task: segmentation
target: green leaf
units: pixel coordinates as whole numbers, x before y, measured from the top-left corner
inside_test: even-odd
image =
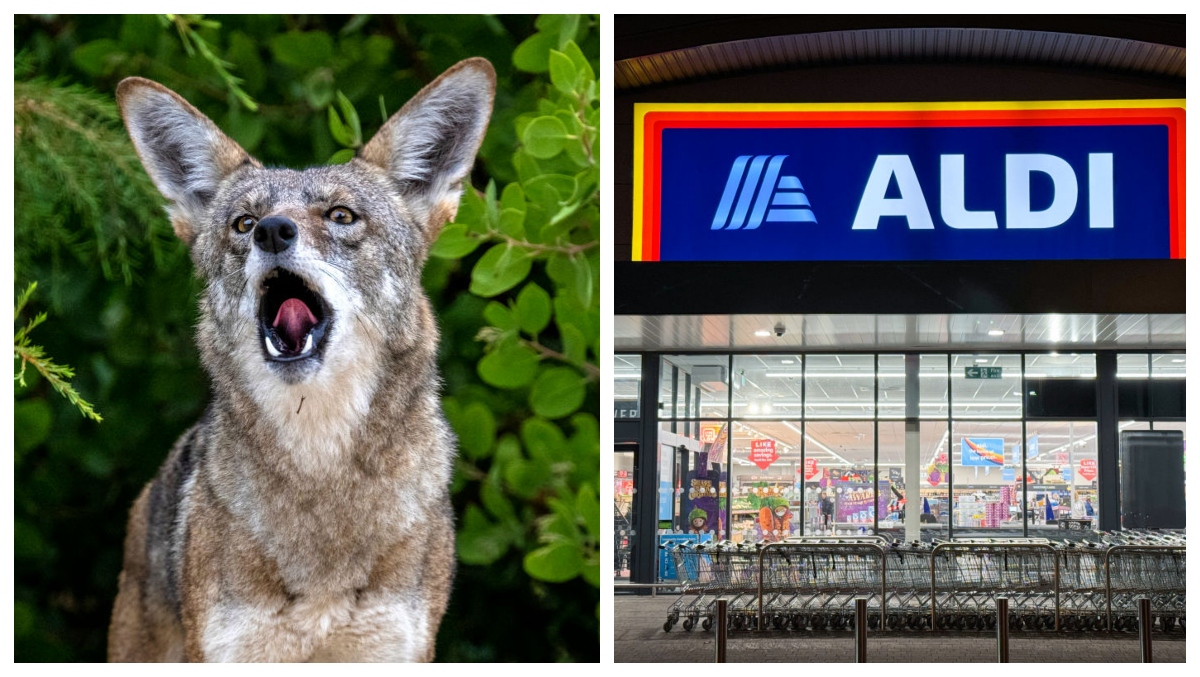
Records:
[[[542,463],[530,461],[523,459],[514,459],[507,463],[504,469],[504,479],[514,494],[524,498],[532,497],[542,490],[551,478],[550,467]]]
[[[430,250],[430,256],[448,259],[459,259],[471,253],[485,240],[481,238],[468,235],[468,227],[460,223],[450,223],[443,228]],[[349,151],[352,158],[354,152],[348,149],[338,152],[340,153]]]
[[[461,562],[471,565],[488,565],[499,559],[508,549],[510,540],[507,531],[494,525],[476,505],[470,503],[467,507],[456,538],[458,558]]]
[[[111,38],[102,38],[87,43],[75,49],[71,55],[72,62],[79,68],[89,75],[94,77],[107,74],[113,70],[119,61],[125,58],[121,45]]]
[[[484,309],[484,317],[490,325],[505,331],[512,331],[518,329],[518,324],[513,312],[507,307],[502,304],[495,301],[490,301]]]
[[[336,111],[334,105],[330,104],[328,108],[328,123],[331,134],[338,143],[351,148],[355,147],[353,133],[346,125]]]
[[[529,402],[535,413],[548,418],[561,418],[574,412],[584,403],[586,380],[574,369],[567,367],[552,367],[543,371],[534,383],[530,393]]]
[[[344,145],[356,148],[362,146],[362,135],[360,119],[355,108],[350,100],[339,90],[336,93],[336,100],[342,116],[344,118],[350,133],[350,142]]]
[[[563,541],[558,541],[539,548],[527,554],[524,560],[524,568],[529,575],[537,579],[553,583],[565,582],[579,575],[583,568],[584,561],[581,548],[577,544]]]
[[[580,84],[581,88],[585,88],[595,82],[596,78],[594,71],[582,51],[574,41],[570,41],[564,47],[562,51],[572,62],[576,71],[580,77]]]
[[[562,50],[567,43],[573,41],[577,35],[580,22],[580,16],[575,14],[563,16],[562,21],[559,26],[557,47]]]
[[[269,42],[271,51],[277,61],[298,70],[307,71],[327,65],[332,59],[334,50],[333,39],[324,31],[311,31],[309,32],[292,32],[280,34],[271,38]]]
[[[549,159],[560,153],[570,139],[568,132],[562,121],[555,117],[546,115],[536,118],[525,128],[522,138],[525,149],[531,156],[541,159]]]
[[[538,32],[521,42],[513,53],[513,64],[520,70],[531,73],[545,73],[548,68],[549,50],[555,46],[555,37],[542,32]]]
[[[15,449],[18,462],[24,453],[41,445],[48,437],[52,427],[53,417],[51,409],[47,402],[41,398],[16,402],[14,409]]]
[[[559,327],[563,345],[563,353],[569,362],[581,368],[586,361],[587,342],[582,333],[576,326],[568,324],[564,325],[560,323]]]
[[[350,148],[344,148],[334,153],[329,159],[326,164],[333,165],[347,163],[355,157],[355,150]]]
[[[511,289],[527,277],[531,271],[532,260],[525,252],[505,244],[497,244],[487,251],[475,265],[472,271],[470,289],[471,293],[484,297],[492,297]]]
[[[531,335],[535,335],[542,331],[549,323],[551,317],[552,305],[549,294],[535,283],[529,282],[518,295],[516,305],[516,319],[520,329]]]
[[[483,357],[477,365],[477,370],[481,378],[490,385],[501,388],[512,389],[522,387],[532,382],[537,372],[538,356],[532,349],[518,343],[503,343],[494,350]]]
[[[462,424],[456,429],[459,439],[460,446],[469,458],[476,460],[487,456],[490,451],[495,440],[496,426],[495,419],[490,409],[480,402],[473,402],[464,409],[461,415]]]
[[[592,540],[598,540],[600,535],[600,514],[599,499],[593,486],[584,484],[580,489],[576,499],[576,510],[583,518],[587,533]]]
[[[575,66],[570,57],[563,53],[552,49],[549,54],[548,66],[552,84],[556,89],[564,94],[573,95],[578,87],[578,74]]]
[[[581,571],[581,577],[590,584],[595,587],[599,587],[600,583],[600,568],[599,559],[585,563]]]
[[[503,521],[513,521],[517,519],[516,511],[498,484],[493,481],[484,481],[480,489],[480,498],[485,508],[495,517]]]
[[[522,423],[520,432],[522,441],[528,451],[530,458],[548,464],[559,462],[570,458],[565,437],[559,427],[544,418],[538,417],[531,417]]]

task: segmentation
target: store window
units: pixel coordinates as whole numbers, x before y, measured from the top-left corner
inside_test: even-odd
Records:
[[[1171,354],[1155,354],[1133,353],[1117,355],[1118,399],[1119,416],[1124,419],[1149,418],[1173,418],[1182,419],[1185,415],[1186,367],[1186,355],[1181,353]]]
[[[922,420],[920,433],[922,465],[919,486],[919,502],[921,531],[923,535],[932,531],[935,536],[944,538],[948,533],[951,511],[949,487],[950,477],[950,438],[948,421],[928,421]],[[905,499],[914,500],[907,491]]]
[[[952,355],[950,373],[952,418],[965,420],[972,419],[1021,419],[1023,411],[1023,403],[1021,381],[1022,356],[1018,354],[999,355]]]
[[[920,355],[919,377],[920,381],[920,418],[945,419],[949,417],[949,383],[948,356],[944,354]]]
[[[874,472],[875,430],[873,421],[809,421],[805,424],[805,476],[813,471],[813,478],[805,480],[805,534],[840,535],[874,532],[875,516],[887,508],[886,496],[876,496],[874,490],[875,479]]]
[[[615,455],[614,492],[614,580],[629,580],[632,549],[635,533],[634,504],[634,451],[616,451]]]
[[[873,418],[875,411],[875,355],[809,355],[805,370],[805,394],[804,409],[806,417],[813,418],[838,419]]]
[[[731,540],[738,542],[775,542],[800,533],[802,527],[801,512],[803,497],[801,443],[802,429],[799,422],[782,421],[736,420],[732,424],[732,462],[730,467],[731,523]]]
[[[1030,507],[1030,534],[1044,527],[1056,528],[1058,519],[1095,519],[1099,509],[1098,488],[1098,463],[1097,426],[1095,421],[1072,421],[1058,422],[1032,421],[1027,424],[1027,497]]]
[[[729,387],[729,359],[727,355],[667,356],[662,358],[660,384],[660,419],[728,417]]]
[[[744,355],[734,356],[732,385],[733,393],[733,417],[738,418],[785,418],[798,419],[802,417],[803,357],[796,355]]]
[[[905,355],[878,355],[878,419],[905,419],[905,395],[906,391],[905,372]]]
[[[1018,421],[953,421],[949,449],[951,459],[953,492],[952,519],[956,534],[969,535],[970,531],[978,529],[1000,530],[1019,535],[1022,530],[1021,492],[1018,477],[1021,471],[1022,424]]]
[[[1025,356],[1026,415],[1031,418],[1094,418],[1097,414],[1096,397],[1096,361],[1094,353],[1053,353]]]
[[[615,355],[614,360],[614,420],[641,419],[641,355]]]
[[[664,534],[682,534],[699,536],[701,540],[726,538],[725,510],[728,470],[726,462],[730,432],[728,423],[723,420],[664,422],[660,424],[659,443],[659,531]]]

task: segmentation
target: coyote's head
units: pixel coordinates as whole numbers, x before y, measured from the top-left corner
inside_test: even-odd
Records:
[[[206,283],[198,334],[202,359],[215,380],[262,393],[301,387],[336,387],[332,374],[359,371],[391,355],[436,343],[436,332],[419,279],[429,247],[443,224],[454,217],[461,192],[486,129],[494,97],[495,75],[488,61],[476,58],[455,65],[426,87],[388,121],[354,159],[345,164],[297,170],[264,167],[177,94],[153,82],[138,78],[125,79],[117,88],[118,101],[136,149],[155,185],[170,202],[168,209],[176,234],[189,245],[197,273]]]

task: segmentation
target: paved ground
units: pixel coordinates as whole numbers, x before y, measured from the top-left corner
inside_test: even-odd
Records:
[[[684,632],[678,624],[670,633],[664,633],[662,627],[672,595],[658,597],[617,595],[615,599],[615,662],[713,662],[715,653],[714,632]],[[868,662],[996,662],[996,635],[977,633],[930,633],[895,632],[868,634]],[[731,632],[727,648],[728,662],[852,662],[854,657],[852,632],[815,634]],[[1140,649],[1136,634],[1109,636],[1099,633],[1078,633],[1054,636],[1043,634],[1031,635],[1013,632],[1010,641],[1010,662],[1077,662],[1110,663],[1140,661]],[[1186,643],[1182,632],[1173,638],[1154,636],[1153,657],[1155,662],[1186,662]]]

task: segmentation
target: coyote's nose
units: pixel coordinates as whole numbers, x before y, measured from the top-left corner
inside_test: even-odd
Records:
[[[271,216],[260,220],[254,229],[253,237],[257,246],[265,252],[278,254],[291,246],[297,234],[297,228],[293,221],[284,216]]]

